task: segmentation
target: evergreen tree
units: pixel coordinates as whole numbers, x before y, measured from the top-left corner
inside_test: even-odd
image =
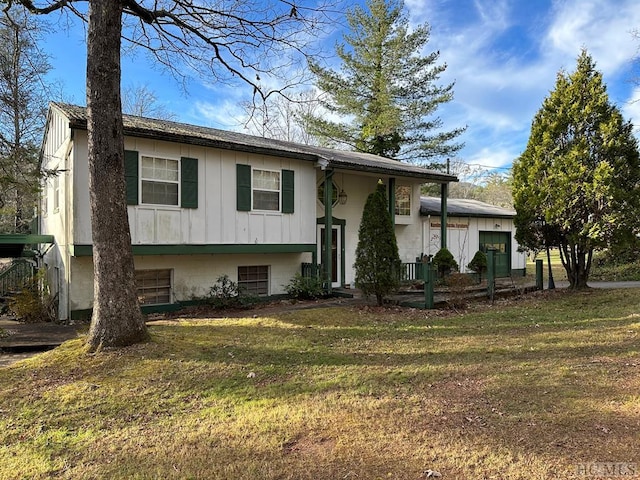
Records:
[[[453,141],[465,128],[443,131],[441,119],[433,116],[439,106],[453,99],[453,83],[441,87],[435,83],[447,66],[438,62],[440,52],[433,52],[425,56],[420,55],[429,41],[430,29],[428,24],[421,25],[410,31],[402,0],[366,0],[366,10],[357,5],[346,15],[352,33],[344,36],[345,43],[336,46],[336,52],[342,63],[340,72],[322,67],[316,62],[310,62],[310,68],[315,77],[318,88],[323,92],[322,105],[330,112],[344,118],[342,122],[329,120],[326,115],[311,114],[306,117],[306,124],[311,133],[331,145],[346,146],[351,149],[391,158],[424,164],[440,157],[450,156],[464,146]]]
[[[366,201],[359,230],[359,236],[354,267],[356,272],[355,283],[356,287],[361,289],[366,296],[375,295],[378,305],[382,305],[384,297],[395,291],[399,286],[399,277],[401,264],[393,224],[388,209],[388,204],[385,185],[379,181],[376,191],[370,194]]]
[[[535,250],[559,246],[561,259],[572,288],[586,288],[594,250],[610,246],[638,231],[639,222],[637,213],[640,206],[640,158],[632,124],[624,121],[618,109],[610,103],[602,77],[588,53],[584,49],[578,58],[576,71],[572,74],[558,73],[555,89],[545,100],[533,121],[529,140],[525,150],[513,167],[513,190],[517,232],[516,237],[523,246]]]

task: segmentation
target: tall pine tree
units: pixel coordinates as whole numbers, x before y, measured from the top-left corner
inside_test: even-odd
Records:
[[[555,89],[545,100],[533,121],[527,148],[513,166],[513,188],[517,233],[516,237],[521,244],[531,249],[559,247],[561,259],[572,288],[586,288],[594,250],[608,247],[637,232],[640,225],[637,212],[640,207],[640,158],[632,124],[624,121],[618,109],[610,103],[601,73],[596,70],[592,59],[584,49],[578,58],[576,71],[572,74],[558,73]]]
[[[453,99],[453,83],[443,86],[435,84],[447,66],[438,62],[440,52],[433,52],[425,56],[421,54],[429,41],[430,29],[428,24],[421,25],[410,31],[402,0],[367,0],[365,9],[357,5],[346,14],[351,33],[344,36],[345,43],[336,46],[336,52],[342,63],[340,71],[325,68],[316,62],[310,62],[310,68],[322,93],[321,101],[326,110],[344,119],[340,121],[332,121],[325,115],[308,115],[305,120],[309,131],[327,144],[346,146],[351,149],[391,158],[423,164],[452,155],[464,146],[455,140],[465,129],[460,127],[449,131],[442,130],[443,122],[435,114],[438,107]]]
[[[378,305],[382,305],[384,297],[397,290],[399,283],[399,277],[401,264],[393,224],[388,209],[388,204],[385,185],[379,180],[376,190],[367,197],[359,230],[359,236],[354,267],[356,273],[355,284],[366,296],[375,295]]]

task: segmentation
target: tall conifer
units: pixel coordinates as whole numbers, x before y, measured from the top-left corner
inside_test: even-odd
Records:
[[[597,71],[590,55],[584,49],[578,58],[576,71],[570,74],[562,72],[558,74],[555,88],[544,101],[533,121],[527,148],[513,166],[513,190],[518,242],[531,249],[559,247],[562,262],[572,288],[586,288],[594,250],[609,247],[638,232],[639,227],[638,210],[640,206],[640,158],[632,124],[624,120],[618,109],[609,100],[601,73]]]
[[[404,5],[401,0],[367,0],[366,7],[356,6],[346,14],[351,33],[344,36],[345,43],[337,45],[336,52],[342,64],[339,72],[310,61],[310,68],[322,93],[321,102],[327,110],[342,119],[334,121],[327,116],[316,113],[306,117],[307,127],[311,133],[330,145],[342,145],[354,150],[422,164],[431,162],[439,157],[451,156],[463,146],[455,140],[465,129],[443,130],[443,121],[435,115],[439,106],[453,100],[453,83],[442,86],[437,85],[438,78],[446,70],[446,64],[439,64],[439,51],[423,55],[430,36],[430,28],[427,23],[410,30],[407,16],[403,13]]]
[[[398,251],[397,242],[392,221],[388,209],[388,204],[385,185],[380,181],[375,191],[367,197],[359,230],[359,236],[354,267],[356,272],[355,283],[356,287],[361,289],[366,296],[375,295],[378,305],[382,305],[384,297],[398,289],[401,263]]]

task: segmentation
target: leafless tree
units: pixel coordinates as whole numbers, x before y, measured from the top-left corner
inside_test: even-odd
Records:
[[[46,116],[46,88],[42,80],[50,69],[47,56],[39,49],[38,43],[42,25],[37,25],[21,7],[3,10],[0,20],[0,229],[4,232],[27,232],[35,210],[39,183],[38,149]]]
[[[247,119],[244,123],[245,127],[249,132],[263,137],[283,140],[303,144],[317,144],[316,139],[308,133],[302,120],[304,116],[314,113],[320,106],[314,90],[306,90],[297,93],[285,96],[280,95],[268,97],[259,103],[253,102],[247,102],[242,105]]]
[[[147,117],[165,120],[177,120],[177,115],[167,109],[165,105],[160,102],[155,93],[151,90],[149,86],[145,84],[139,84],[135,85],[130,85],[124,88],[122,94],[122,107],[123,113],[143,117]]]
[[[165,67],[180,81],[195,72],[212,81],[230,82],[239,80],[250,86],[257,97],[266,98],[270,95],[259,87],[261,76],[288,82],[291,69],[309,54],[308,46],[331,11],[329,6],[309,7],[291,0],[39,0],[0,0],[8,7],[17,2],[35,14],[61,12],[78,16],[88,23],[87,56],[87,94],[89,179],[93,249],[94,281],[94,305],[91,325],[87,341],[90,350],[95,351],[103,347],[117,347],[145,341],[148,336],[136,295],[133,258],[125,197],[123,130],[120,83],[121,79],[121,47],[123,38],[130,45],[144,48],[157,63]]]

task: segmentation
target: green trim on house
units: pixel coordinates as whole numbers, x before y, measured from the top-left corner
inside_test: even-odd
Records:
[[[282,213],[290,214],[294,213],[295,207],[295,175],[293,170],[288,170],[284,169],[282,172]]]
[[[127,205],[138,205],[139,201],[138,179],[139,169],[139,156],[138,151],[129,150],[125,150],[124,155],[125,178],[126,186],[126,193]]]
[[[251,191],[252,187],[251,180],[251,166],[243,164],[236,164],[236,209],[239,211],[251,211]]]
[[[181,207],[184,208],[194,209],[198,208],[198,160],[194,158],[182,157],[181,160]]]
[[[341,266],[340,283],[343,287],[347,281],[345,281],[346,275],[345,268],[346,264],[345,257],[345,241],[346,219],[340,219],[335,217],[331,217],[330,225],[337,225],[341,227],[340,230],[341,257]],[[322,225],[326,227],[325,217],[317,218],[317,225]],[[314,258],[314,264],[316,261]],[[333,290],[331,293],[333,294]]]
[[[332,266],[332,220],[333,216],[332,211],[333,206],[332,203],[333,178],[334,170],[325,169],[324,174],[324,212],[323,223],[325,228],[324,237],[324,251],[321,252],[321,263],[325,274],[324,283],[325,290],[329,295],[332,290],[332,281],[333,277]]]
[[[202,244],[198,245],[188,244],[179,245],[173,244],[165,245],[132,245],[133,255],[187,255],[210,254],[273,254],[315,252],[316,244]],[[70,245],[70,254],[75,257],[92,256],[92,245]]]
[[[17,244],[28,245],[43,244],[47,243],[50,244],[55,243],[54,235],[30,234],[0,234],[0,244]]]

